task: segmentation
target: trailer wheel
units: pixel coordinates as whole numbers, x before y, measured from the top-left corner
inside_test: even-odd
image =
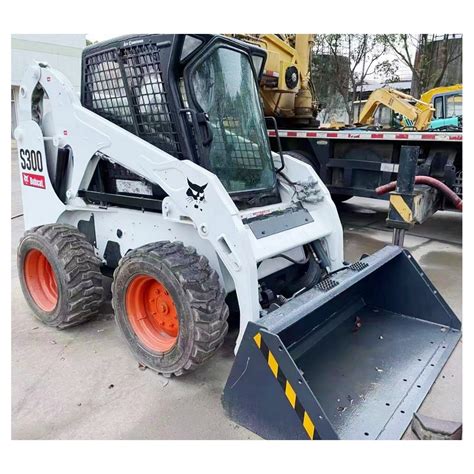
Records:
[[[21,287],[26,300],[36,317],[46,325],[62,329],[82,323],[97,315],[103,298],[102,276],[100,270],[100,259],[96,257],[92,246],[76,228],[68,225],[60,224],[50,224],[41,226],[27,231],[20,242],[17,253],[17,264]]]
[[[320,165],[315,158],[314,159],[311,153],[301,150],[297,150],[295,151],[285,151],[284,154],[286,154],[303,162],[313,167],[317,174],[319,174],[320,169]]]
[[[331,194],[332,199],[336,205],[339,204],[340,204],[352,198],[353,196],[354,195],[336,194]]]
[[[114,308],[116,321],[132,352],[140,363],[166,376],[181,375],[194,369],[214,354],[222,344],[228,328],[227,319],[229,312],[225,300],[225,293],[219,282],[217,273],[211,268],[207,259],[197,254],[194,248],[186,247],[180,242],[163,241],[146,245],[129,252],[124,256],[114,273],[114,279],[112,287],[112,301]]]
[[[316,173],[319,174],[320,167],[318,162],[314,158],[314,162],[311,154],[305,151],[297,150],[299,151],[285,151],[284,153],[289,155],[311,166],[315,169]],[[340,204],[352,198],[354,195],[331,194],[331,198],[336,205]]]

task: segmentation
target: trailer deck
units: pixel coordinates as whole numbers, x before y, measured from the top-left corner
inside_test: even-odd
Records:
[[[462,146],[463,132],[403,131],[354,129],[346,130],[295,130],[285,129],[278,130],[278,141],[276,130],[268,130],[273,151],[278,151],[279,140],[283,151],[298,151],[310,160],[318,174],[330,191],[335,201],[343,201],[353,196],[388,199],[388,195],[378,196],[375,192],[375,188],[396,180],[399,170],[401,146],[419,146],[419,155],[416,174],[433,177],[443,182],[462,198]],[[440,198],[437,209],[449,208],[449,203]]]

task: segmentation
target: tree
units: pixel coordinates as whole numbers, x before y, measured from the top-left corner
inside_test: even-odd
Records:
[[[378,61],[386,53],[387,43],[381,40],[379,35],[359,34],[330,34],[328,35],[315,35],[315,41],[316,45],[313,57],[314,75],[318,76],[318,69],[321,58],[325,58],[324,64],[326,68],[327,80],[331,82],[341,99],[350,122],[354,121],[355,102],[359,91],[362,87],[367,77],[374,72]],[[314,80],[317,89],[325,86]]]
[[[417,35],[405,34],[392,34],[388,35],[380,35],[380,39],[397,57],[400,62],[409,68],[412,74],[412,81],[411,94],[416,97],[420,97],[421,93],[429,89],[442,85],[446,75],[449,65],[462,57],[462,47],[459,42],[453,41],[453,35],[449,34],[440,35],[424,34]]]
[[[396,60],[390,59],[386,59],[381,61],[375,66],[374,71],[374,75],[379,78],[382,83],[387,84],[400,81],[399,70],[399,62]]]

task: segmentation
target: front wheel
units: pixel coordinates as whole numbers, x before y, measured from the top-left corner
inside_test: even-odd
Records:
[[[123,258],[115,272],[112,288],[113,300],[116,321],[132,352],[140,363],[166,376],[175,375],[179,376],[194,369],[214,354],[222,344],[227,330],[228,307],[225,302],[225,293],[220,285],[217,273],[211,268],[207,259],[198,255],[193,248],[184,246],[181,242],[170,242],[166,241],[149,244],[131,251]]]

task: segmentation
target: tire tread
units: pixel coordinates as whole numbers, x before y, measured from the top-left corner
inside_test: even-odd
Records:
[[[85,236],[72,226],[64,224],[48,224],[31,229],[25,233],[23,239],[36,234],[42,236],[54,249],[60,265],[65,274],[66,286],[65,290],[66,302],[66,309],[61,319],[56,325],[59,329],[63,329],[81,324],[97,316],[104,297],[104,291],[102,283],[102,275],[100,271],[101,260],[95,255],[93,246],[86,240]]]
[[[191,307],[194,320],[194,346],[190,357],[182,368],[172,373],[176,376],[179,376],[194,370],[215,353],[222,344],[228,329],[227,319],[229,314],[229,310],[225,301],[225,293],[220,284],[217,272],[211,267],[207,258],[199,255],[193,247],[184,246],[182,242],[174,242],[164,241],[144,245],[127,253],[121,260],[114,273],[114,282],[121,266],[132,259],[153,259],[157,266],[166,265],[173,273],[181,285]],[[111,291],[114,293],[114,284]],[[161,373],[168,376],[169,374]]]

